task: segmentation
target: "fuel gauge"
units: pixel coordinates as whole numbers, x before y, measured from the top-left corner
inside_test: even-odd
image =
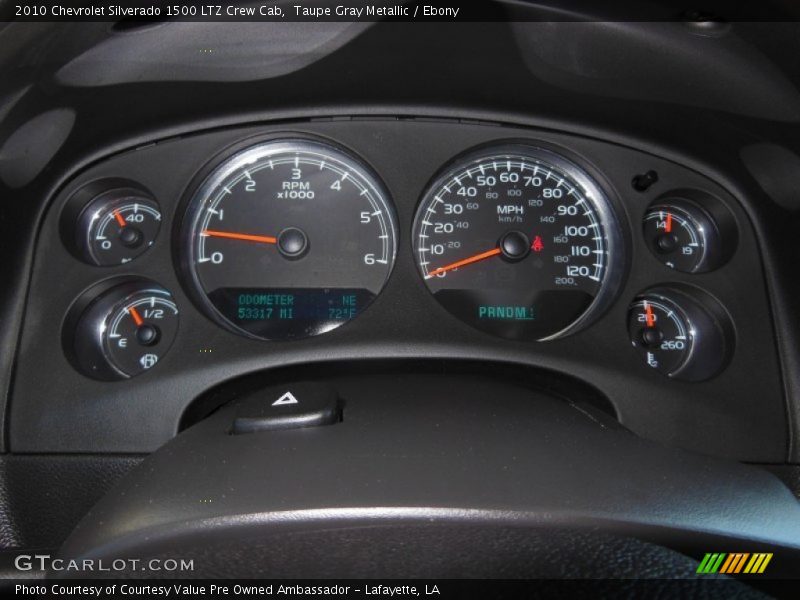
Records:
[[[178,310],[169,293],[159,288],[141,289],[130,295],[116,305],[108,317],[108,324],[103,336],[105,354],[111,364],[128,377],[136,375],[155,366],[161,357],[169,348],[177,331],[178,319]]]
[[[170,293],[161,286],[142,280],[135,280],[119,284],[102,291],[81,310],[72,335],[72,356],[82,371],[97,379],[121,379],[136,376],[156,366],[172,345],[178,329],[178,309]]]

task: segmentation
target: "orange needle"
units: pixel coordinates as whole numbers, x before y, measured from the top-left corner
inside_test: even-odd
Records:
[[[203,230],[200,234],[206,236],[248,241],[271,244],[276,244],[278,240],[274,237],[254,235],[210,230]]]
[[[655,326],[655,316],[653,313],[651,305],[648,303],[644,303],[646,314],[646,321],[647,327],[651,328]]]
[[[144,322],[142,318],[135,307],[131,307],[127,310],[132,317],[137,327],[142,326]]]
[[[501,248],[495,248],[493,249],[470,257],[438,268],[428,273],[426,279],[448,271],[486,259],[501,254]]]
[[[113,212],[113,214],[119,226],[124,228],[126,225],[126,223],[124,219],[121,215],[119,211],[115,209]]]
[[[667,213],[666,224],[666,229],[665,229],[667,233],[671,232],[672,226],[672,217],[671,213]]]

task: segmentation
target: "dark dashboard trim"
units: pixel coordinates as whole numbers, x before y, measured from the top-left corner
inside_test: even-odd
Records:
[[[212,123],[185,123],[165,128],[155,133],[142,133],[88,154],[62,172],[44,193],[44,182],[38,182],[38,197],[54,198],[70,179],[101,160],[120,153],[192,134],[255,124],[276,124],[289,121],[396,119],[401,120],[426,120],[531,127],[607,141],[685,165],[712,178],[738,198],[753,226],[761,245],[763,266],[765,256],[771,262],[776,259],[760,216],[749,202],[741,202],[741,198],[753,198],[755,193],[729,177],[725,171],[704,162],[690,152],[594,127],[583,127],[553,120],[545,120],[521,114],[500,114],[489,111],[461,110],[410,105],[401,107],[380,106],[364,107],[313,107],[265,113],[250,113],[245,116],[216,118]],[[787,414],[790,431],[790,449],[788,459],[798,461],[798,450],[795,439],[800,426],[796,402],[800,389],[800,375],[792,376],[786,365],[795,362],[790,357],[798,355],[797,342],[791,334],[790,314],[778,274],[768,270],[766,275],[775,333],[778,341],[784,389],[788,392]],[[16,264],[25,266],[17,274],[15,303],[11,306],[11,314],[24,318],[24,302],[27,297],[31,280],[33,252],[48,203],[40,202],[33,222],[29,225],[37,233],[25,249],[23,259]],[[22,318],[10,319],[12,325],[3,331],[5,347],[18,347]],[[2,368],[8,373],[13,369],[11,362],[16,352],[4,353]],[[67,152],[68,144],[55,159],[54,163]],[[3,438],[3,448],[7,450],[7,440]],[[10,390],[9,384],[6,388],[6,401]]]

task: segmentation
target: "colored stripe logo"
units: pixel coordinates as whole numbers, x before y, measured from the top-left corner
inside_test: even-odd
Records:
[[[699,565],[696,572],[698,574],[762,574],[773,557],[773,553],[707,553]]]

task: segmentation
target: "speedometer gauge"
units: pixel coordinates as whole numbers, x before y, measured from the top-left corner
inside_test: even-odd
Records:
[[[183,238],[184,263],[198,298],[211,317],[237,333],[263,339],[291,339],[328,332],[358,315],[381,291],[393,266],[396,250],[396,226],[386,190],[376,176],[359,159],[327,143],[306,139],[279,139],[256,144],[233,155],[214,168],[190,199]]]
[[[423,197],[414,223],[413,242],[418,268],[428,288],[445,309],[476,328],[508,339],[531,340],[553,339],[571,332],[586,324],[606,306],[619,280],[622,261],[619,229],[610,201],[600,186],[580,167],[555,152],[521,144],[487,148],[462,158],[434,181]]]

